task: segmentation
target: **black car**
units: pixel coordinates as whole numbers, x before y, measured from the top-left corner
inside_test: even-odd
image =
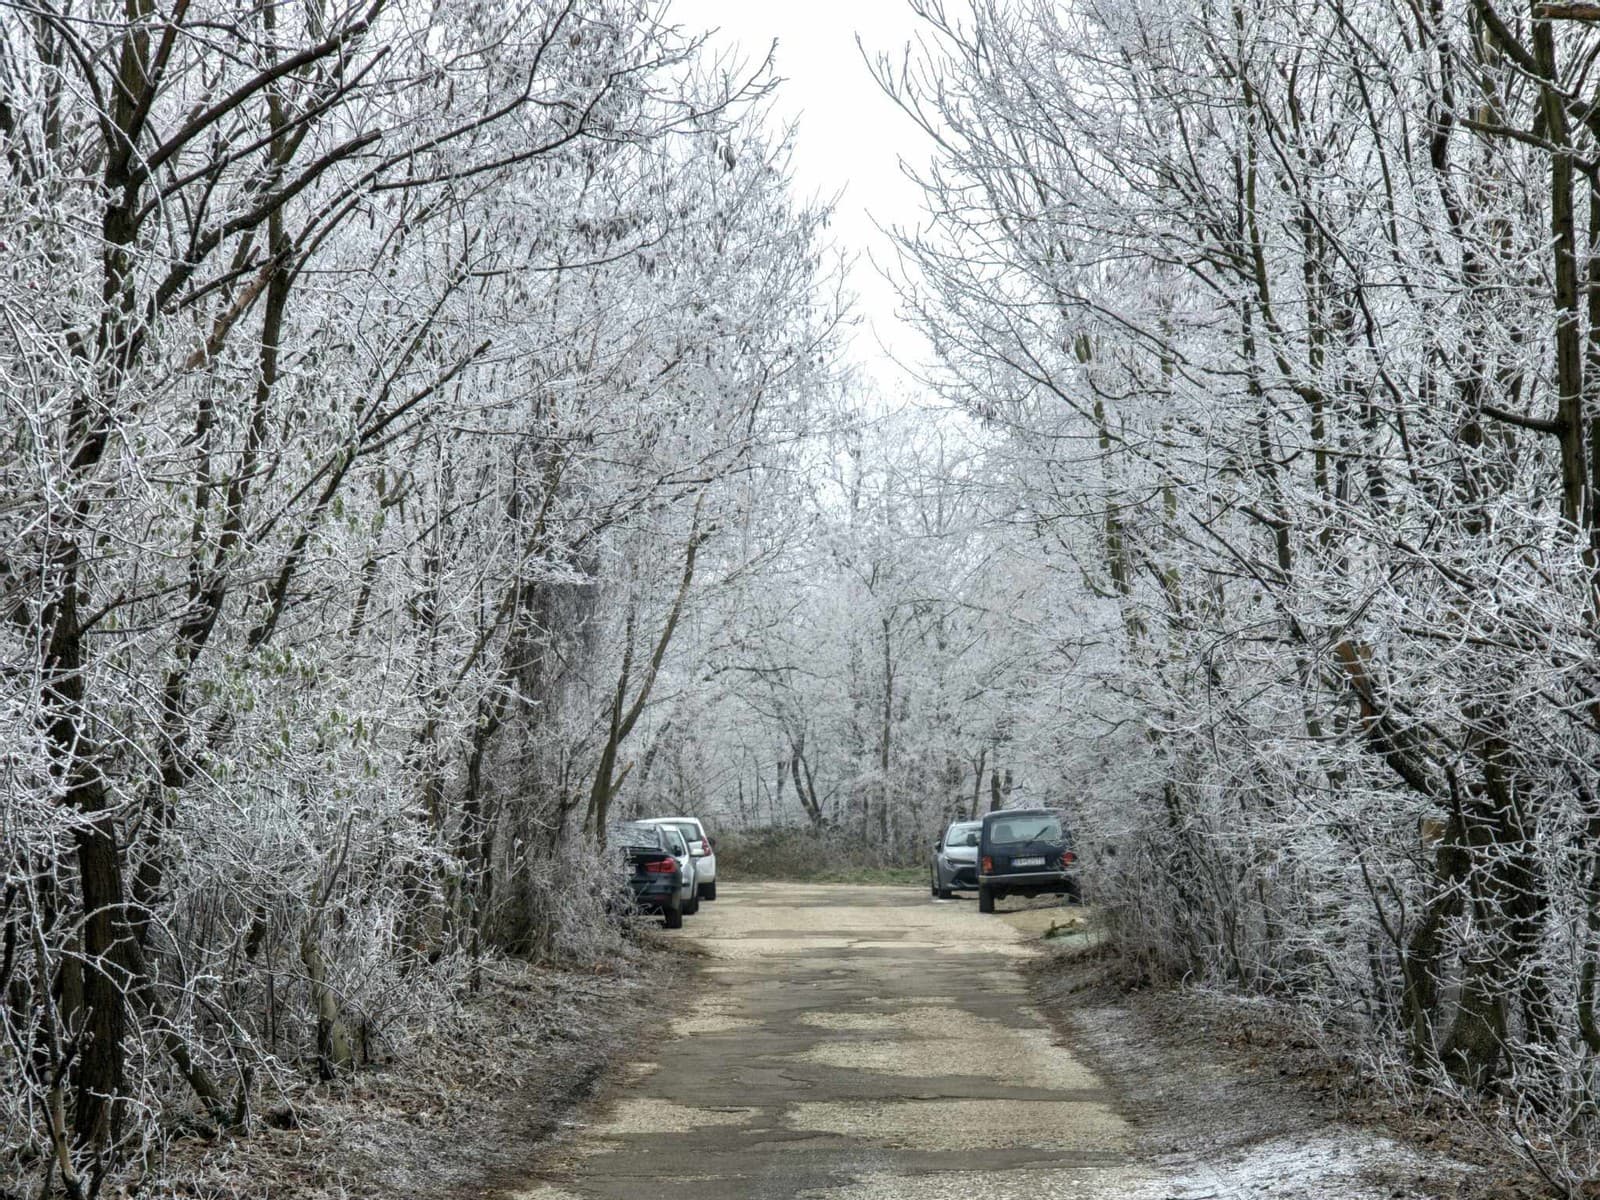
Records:
[[[1033,896],[1043,894],[1061,894],[1076,902],[1081,898],[1071,836],[1060,811],[1042,808],[1005,810],[985,814],[979,835],[977,875],[980,913],[993,913],[996,901],[1010,895]]]
[[[614,842],[624,852],[629,870],[629,885],[634,906],[641,911],[659,913],[667,929],[681,929],[684,915],[682,896],[684,881],[678,860],[672,853],[663,830],[656,826],[630,822],[619,826]]]

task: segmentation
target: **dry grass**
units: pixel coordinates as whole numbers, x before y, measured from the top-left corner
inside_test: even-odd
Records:
[[[275,1122],[257,1121],[249,1137],[174,1141],[156,1171],[169,1182],[155,1193],[224,1200],[270,1196],[277,1200],[328,1200],[403,1196],[416,1200],[480,1194],[523,1177],[543,1142],[610,1069],[627,1059],[642,1023],[658,1013],[654,1000],[689,964],[648,946],[626,958],[595,965],[538,966],[504,961],[485,969],[481,991],[464,997],[453,1020],[420,1040],[403,1060],[368,1069],[333,1084],[300,1084],[284,1097]]]
[[[719,878],[760,881],[848,883],[866,885],[927,885],[927,863],[886,862],[878,849],[856,838],[842,833],[793,827],[777,827],[759,830],[732,832],[718,837],[717,851]]]

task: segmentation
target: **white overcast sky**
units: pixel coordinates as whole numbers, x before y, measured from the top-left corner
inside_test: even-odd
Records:
[[[754,66],[776,41],[775,67],[780,79],[773,116],[798,123],[794,165],[797,186],[803,198],[839,196],[831,232],[839,247],[855,259],[848,282],[862,320],[854,335],[851,355],[891,390],[903,387],[903,379],[879,345],[914,366],[927,352],[921,336],[895,319],[896,295],[871,260],[884,265],[893,261],[892,247],[874,225],[916,227],[922,218],[921,193],[899,171],[900,157],[922,164],[928,157],[927,137],[878,89],[856,45],[857,35],[870,55],[886,52],[897,60],[917,29],[907,0],[672,0],[668,19],[689,33],[718,29],[711,42],[712,51],[736,49]]]

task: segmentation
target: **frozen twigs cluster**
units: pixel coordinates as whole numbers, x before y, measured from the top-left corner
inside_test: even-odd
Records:
[[[674,753],[695,756],[690,775],[715,780],[729,816],[754,829],[799,824],[818,837],[813,844],[775,832],[766,854],[805,855],[833,867],[924,859],[929,832],[949,816],[979,811],[1012,798],[1021,751],[1012,737],[1039,646],[1029,636],[1040,571],[987,529],[985,461],[970,439],[926,409],[872,413],[882,401],[867,401],[819,448],[796,483],[762,506],[769,522],[792,532],[764,539],[780,549],[720,597],[734,618],[706,653],[709,670],[695,697],[700,710],[720,714],[721,736],[681,741]]]
[[[1020,0],[951,7],[919,0],[925,36],[918,54],[879,66],[884,85],[939,143],[925,181],[934,223],[903,241],[908,295],[939,350],[945,391],[989,424],[996,512],[1058,576],[1054,619],[1076,650],[1045,665],[1034,729],[1102,847],[1100,887],[1125,948],[1155,969],[1232,981],[1358,1023],[1400,1077],[1481,1098],[1534,1163],[1567,1190],[1600,1173],[1600,415],[1600,128],[1593,70],[1600,34],[1585,6],[1371,0]]]
[[[471,959],[495,951],[587,953],[605,944],[607,859],[592,844],[631,765],[622,748],[696,590],[728,560],[711,554],[773,450],[803,433],[830,308],[818,292],[817,214],[789,204],[784,143],[763,131],[763,77],[711,62],[646,0],[505,0],[471,4],[336,0],[245,5],[217,0],[14,0],[0,7],[0,1189],[90,1197],[142,1172],[172,1128],[248,1128],[259,1091],[281,1071],[333,1075],[413,1029],[469,979]]]

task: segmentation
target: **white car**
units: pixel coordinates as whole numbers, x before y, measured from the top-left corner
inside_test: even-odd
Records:
[[[667,843],[668,851],[677,862],[682,880],[682,886],[679,897],[682,915],[694,915],[698,910],[700,900],[698,892],[698,872],[696,860],[692,857],[687,840],[676,827],[671,825],[661,825],[661,832]]]
[[[694,864],[697,880],[699,899],[711,901],[716,900],[716,860],[714,852],[714,842],[705,832],[704,827],[698,819],[690,817],[665,817],[650,819],[639,823],[675,828],[687,842]]]

